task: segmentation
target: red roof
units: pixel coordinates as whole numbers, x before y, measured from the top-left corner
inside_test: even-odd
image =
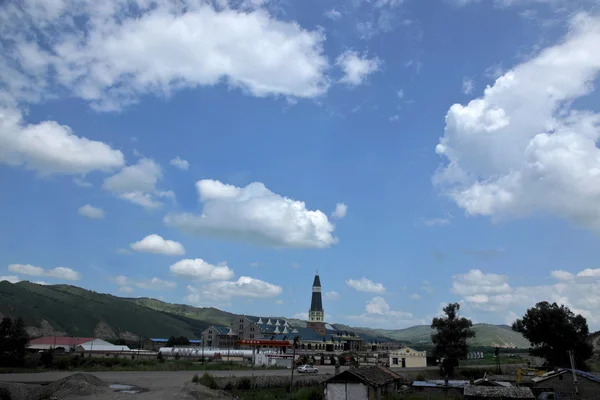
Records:
[[[30,345],[47,345],[66,346],[77,346],[84,343],[94,340],[95,338],[66,337],[65,337],[44,336],[46,337],[41,337],[36,339],[30,340]]]

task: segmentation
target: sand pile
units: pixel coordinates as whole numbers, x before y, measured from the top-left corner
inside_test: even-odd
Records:
[[[106,383],[93,375],[80,373],[75,374],[44,386],[30,384],[8,383],[0,383],[0,389],[2,388],[10,392],[10,400],[60,400],[74,397],[94,395],[102,394],[110,391]]]

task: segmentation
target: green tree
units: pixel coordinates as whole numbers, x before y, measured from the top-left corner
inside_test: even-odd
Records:
[[[26,331],[24,322],[21,317],[13,321],[10,317],[4,317],[0,323],[0,366],[17,367],[23,364],[25,356],[26,348],[29,342],[29,337]]]
[[[475,332],[471,329],[472,325],[472,321],[458,315],[460,308],[459,303],[449,303],[443,310],[446,316],[433,319],[431,327],[438,332],[432,335],[432,340],[435,346],[434,352],[437,357],[443,358],[441,368],[444,375],[452,376],[459,359],[466,357],[468,349],[467,344],[467,339],[475,336]]]
[[[586,319],[579,314],[575,315],[568,307],[556,303],[540,302],[533,307],[527,310],[524,316],[513,323],[512,329],[523,334],[531,343],[530,354],[545,358],[548,364],[553,367],[570,367],[569,351],[573,351],[576,365],[578,369],[588,369],[585,362],[593,355],[593,348],[587,341],[589,330]]]
[[[186,337],[182,336],[179,337],[171,336],[168,341],[166,345],[166,347],[185,346],[190,345],[190,341]]]

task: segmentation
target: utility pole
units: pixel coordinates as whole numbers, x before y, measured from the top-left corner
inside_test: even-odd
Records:
[[[570,361],[573,380],[575,391],[576,396],[580,395],[579,394],[578,385],[577,375],[575,371],[574,352],[571,350],[568,351]]]
[[[497,374],[501,374],[502,373],[501,369],[499,348],[497,347],[496,347],[494,352],[496,359],[496,372]]]
[[[295,355],[299,342],[299,336],[295,336],[292,346],[293,346],[293,350],[291,378],[289,394],[289,399],[292,400],[293,387],[293,383],[295,364]]]

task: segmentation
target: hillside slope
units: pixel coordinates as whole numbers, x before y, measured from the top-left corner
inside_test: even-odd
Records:
[[[9,316],[19,316],[23,318],[31,335],[36,336],[51,334],[65,334],[75,336],[94,336],[106,338],[120,338],[133,339],[138,336],[146,337],[151,336],[156,337],[176,335],[182,335],[192,338],[199,337],[201,332],[210,324],[206,322],[153,310],[125,299],[110,295],[98,293],[69,285],[39,285],[28,282],[11,283],[4,281],[0,283],[0,313]]]

